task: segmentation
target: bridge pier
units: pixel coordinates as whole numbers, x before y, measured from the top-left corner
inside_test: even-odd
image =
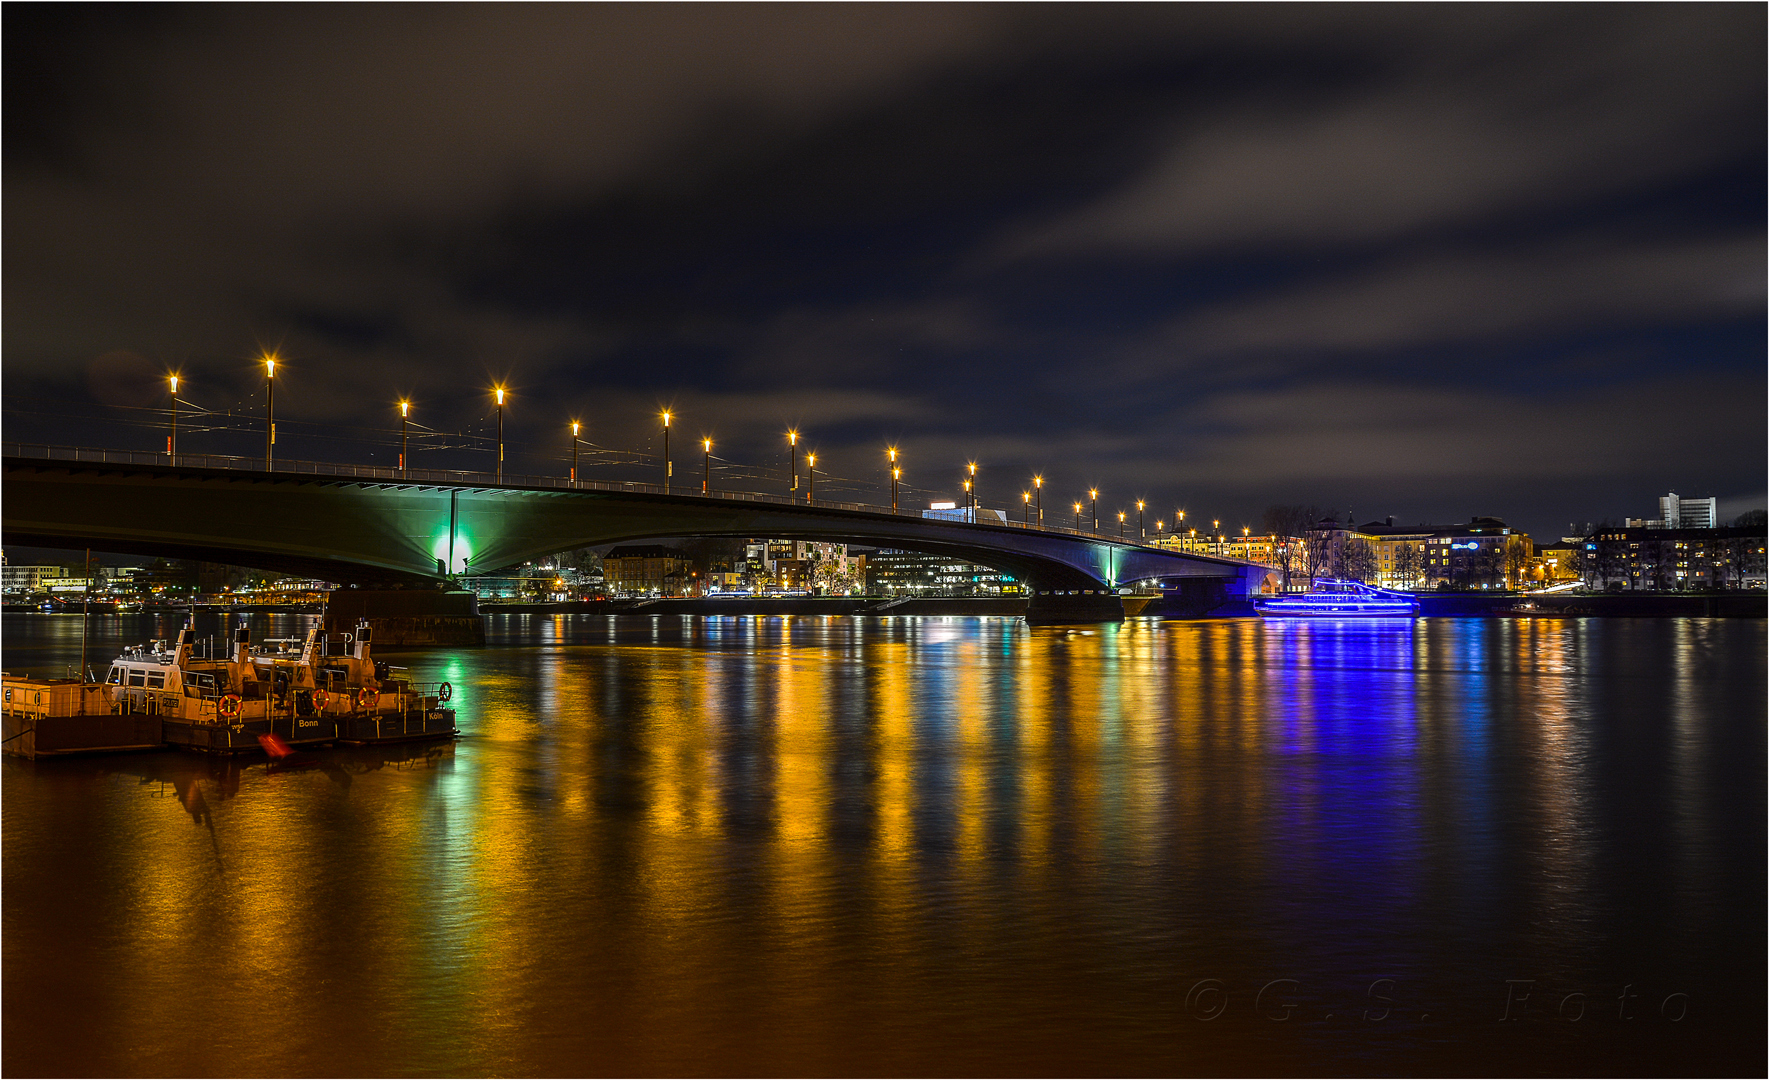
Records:
[[[456,645],[484,645],[485,623],[477,608],[477,597],[471,592],[424,589],[399,589],[387,590],[340,588],[330,593],[323,618],[326,632],[349,632],[366,617],[377,647]]]
[[[1029,626],[1121,622],[1125,619],[1125,610],[1119,595],[1106,589],[1088,590],[1052,590],[1034,589],[1024,616]]]

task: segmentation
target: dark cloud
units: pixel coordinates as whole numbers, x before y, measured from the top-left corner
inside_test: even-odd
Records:
[[[655,449],[655,410],[669,403],[733,463],[777,464],[786,425],[811,431],[835,476],[877,480],[883,444],[902,442],[917,486],[951,486],[965,460],[986,462],[985,494],[1014,502],[1027,474],[1251,518],[1265,501],[1344,501],[1416,517],[1495,512],[1537,529],[1637,512],[1666,487],[1748,501],[1764,482],[1764,10],[1751,7],[700,5],[6,8],[5,372],[8,438],[152,443],[153,370],[184,369],[193,402],[234,415],[186,444],[249,455],[255,440],[229,431],[257,408],[259,349],[287,357],[277,404],[296,454],[384,454],[389,401],[406,394],[447,438],[435,461],[472,467],[491,380],[510,383],[512,452],[535,470],[556,466],[566,417],[586,419],[602,446]],[[1671,401],[1704,423],[1666,424]]]

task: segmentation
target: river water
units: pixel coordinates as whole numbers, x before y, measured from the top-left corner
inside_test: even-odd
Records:
[[[261,758],[217,759],[173,752],[3,764],[3,1063],[7,1075],[1513,1073],[1756,1072],[1765,1056],[1765,623],[1760,620],[1423,620],[1402,626],[1136,620],[1115,627],[1030,629],[1012,618],[497,617],[486,648],[384,654],[419,678],[451,681],[463,737],[445,747],[323,751],[318,769],[273,773]],[[6,615],[6,668],[57,675],[81,653],[78,617]],[[176,630],[151,616],[93,619],[88,656]],[[306,617],[266,616],[258,634],[302,634]]]

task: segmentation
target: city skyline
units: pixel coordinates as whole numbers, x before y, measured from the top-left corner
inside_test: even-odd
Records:
[[[69,430],[118,431],[152,449],[169,370],[187,380],[179,395],[242,421],[231,441],[180,434],[191,451],[250,454],[264,401],[258,356],[277,353],[278,457],[333,460],[388,453],[403,398],[419,424],[489,436],[492,385],[508,385],[509,472],[566,458],[574,419],[599,446],[656,454],[658,411],[680,417],[682,481],[699,485],[699,439],[758,469],[785,464],[784,431],[806,431],[830,498],[844,476],[884,480],[886,445],[904,448],[904,484],[952,498],[975,460],[984,504],[1015,509],[1032,474],[1047,476],[1055,508],[1091,485],[1112,496],[1111,514],[1141,498],[1255,526],[1265,505],[1310,502],[1359,520],[1450,521],[1491,513],[1536,536],[1643,513],[1664,490],[1719,497],[1721,518],[1763,505],[1763,12],[1754,8],[1451,10],[816,8],[541,9],[494,17],[489,9],[9,11],[6,424],[11,440],[67,442]]]

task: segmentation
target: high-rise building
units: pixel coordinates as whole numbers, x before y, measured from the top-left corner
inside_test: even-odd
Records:
[[[1672,492],[1659,498],[1660,513],[1657,519],[1626,519],[1626,526],[1630,528],[1671,529],[1717,528],[1719,524],[1717,514],[1717,499],[1712,497],[1704,498],[1683,498]]]

